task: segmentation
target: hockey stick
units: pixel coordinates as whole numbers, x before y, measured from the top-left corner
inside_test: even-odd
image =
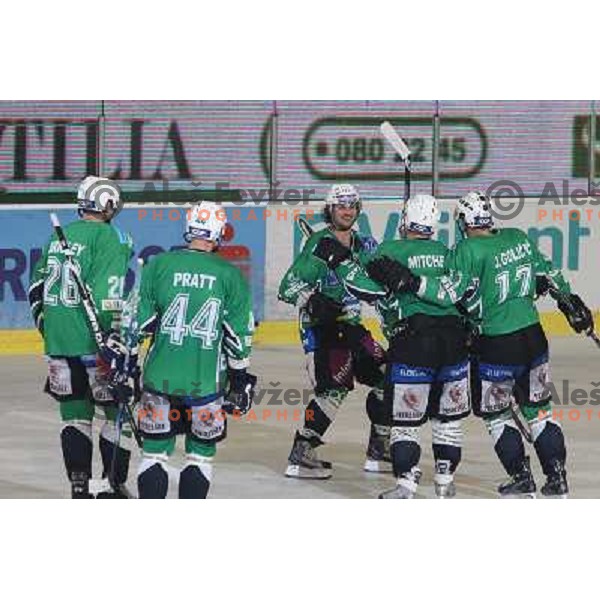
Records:
[[[572,308],[572,304],[567,294],[560,291],[549,277],[546,277],[550,287],[548,292],[553,299],[558,302],[559,301],[568,306]],[[596,347],[600,348],[600,338],[597,334],[592,327],[591,329],[583,333],[588,337],[595,343]]]
[[[118,385],[126,382],[132,369],[138,366],[131,363],[137,362],[139,342],[139,324],[137,316],[140,299],[140,290],[141,272],[143,265],[143,259],[138,258],[136,262],[135,281],[128,299],[123,308],[121,331],[127,351],[125,359],[122,378],[116,378],[114,383]],[[116,483],[115,478],[117,455],[125,416],[130,424],[138,447],[142,448],[143,442],[134,418],[128,399],[121,399],[115,423],[117,433],[112,456],[110,470],[108,478],[112,488],[116,491],[123,491],[123,487]],[[139,395],[138,377],[136,373],[133,378],[134,403]]]
[[[102,329],[100,327],[97,311],[92,297],[82,280],[80,274],[80,270],[78,265],[73,258],[74,252],[70,247],[56,213],[50,213],[50,218],[54,229],[65,256],[80,296],[93,335],[99,349],[104,348],[104,338]]]
[[[531,428],[528,422],[523,419],[517,405],[516,401],[513,399],[509,406],[512,418],[520,432],[528,443],[533,444],[534,441]]]
[[[410,197],[411,174],[412,170],[410,155],[411,155],[410,150],[406,144],[389,121],[384,121],[380,126],[380,131],[383,136],[401,158],[404,164],[404,193],[403,222],[406,211],[406,205]]]
[[[91,329],[96,343],[99,350],[105,349],[105,338],[104,333],[100,326],[97,310],[92,297],[88,289],[81,278],[80,269],[73,257],[74,253],[69,244],[56,213],[50,213],[50,218],[54,229],[72,274],[73,279],[77,288]],[[130,424],[138,445],[141,447],[141,439],[135,423],[131,416]]]

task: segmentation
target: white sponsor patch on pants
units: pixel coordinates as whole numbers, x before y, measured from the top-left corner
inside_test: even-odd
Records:
[[[468,378],[457,381],[446,382],[443,385],[440,401],[439,414],[442,416],[457,416],[468,412],[470,404],[469,395]]]
[[[489,413],[502,411],[508,408],[512,401],[513,395],[512,391],[515,383],[514,380],[510,380],[499,382],[494,382],[486,380],[482,380],[481,385],[481,392],[482,396],[481,411],[485,413]]]
[[[71,370],[66,359],[64,358],[46,357],[48,364],[48,374],[49,388],[52,393],[61,396],[73,395]]]
[[[113,397],[109,390],[107,376],[100,371],[97,367],[87,367],[88,377],[90,384],[92,395],[96,403],[101,404],[113,402]]]
[[[159,395],[153,394],[145,391],[142,396],[138,413],[140,430],[144,433],[151,434],[158,434],[169,433],[171,428],[169,419],[170,403],[167,399]]]
[[[420,421],[424,417],[427,407],[430,388],[430,384],[426,383],[394,383],[393,410],[393,421]]]
[[[220,438],[224,432],[226,416],[222,408],[222,400],[221,398],[216,401],[199,407],[196,406],[191,408],[192,413],[191,432],[195,437],[203,441],[208,441]]]
[[[545,401],[549,399],[550,393],[548,386],[550,378],[549,362],[545,362],[531,369],[529,376],[530,391],[529,396],[529,401],[535,403]]]

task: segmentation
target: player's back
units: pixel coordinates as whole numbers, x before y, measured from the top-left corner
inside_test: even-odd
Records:
[[[446,259],[449,250],[442,242],[430,239],[406,239],[404,240],[392,240],[382,243],[379,248],[379,254],[390,257],[406,266],[416,275],[428,277],[440,277],[445,273]],[[398,319],[407,318],[417,314],[422,314],[430,316],[458,316],[460,312],[453,306],[441,306],[422,299],[412,293],[403,293],[394,298]]]
[[[97,307],[100,325],[104,329],[109,329],[113,311],[119,311],[123,289],[124,277],[132,250],[131,239],[108,223],[88,220],[77,220],[65,226],[64,231],[82,280],[91,292]],[[96,352],[96,344],[71,270],[65,266],[66,256],[55,234],[51,238],[44,258],[45,279],[43,300],[45,352],[49,355],[77,356]]]
[[[142,291],[149,290],[159,320],[152,345],[144,367],[144,386],[155,391],[178,396],[205,396],[220,390],[221,354],[224,321],[228,313],[236,308],[232,303],[244,282],[241,271],[214,253],[201,252],[189,249],[184,249],[164,253],[154,258],[146,268],[142,282]],[[146,287],[143,279],[148,279]]]
[[[471,273],[476,275],[479,280],[477,299],[480,304],[480,313],[482,333],[486,335],[501,335],[522,329],[539,321],[539,316],[534,302],[535,286],[535,260],[532,243],[524,231],[514,228],[498,229],[494,234],[488,236],[472,237],[458,243],[456,250],[458,254],[467,255],[467,259],[472,265]]]

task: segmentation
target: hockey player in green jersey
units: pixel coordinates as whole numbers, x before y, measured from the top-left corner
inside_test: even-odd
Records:
[[[364,268],[356,263],[345,280],[347,288],[360,298],[375,303],[383,320],[383,329],[389,344],[385,385],[385,404],[391,416],[391,455],[397,486],[379,496],[385,499],[414,498],[421,474],[418,464],[421,452],[419,440],[420,426],[430,418],[432,426],[433,453],[435,460],[434,488],[437,497],[444,498],[455,496],[453,478],[461,458],[462,435],[461,420],[469,414],[468,375],[468,356],[464,320],[454,306],[443,307],[420,299],[413,294],[394,293],[397,261],[410,265],[416,274],[434,276],[444,274],[448,249],[440,242],[432,239],[439,216],[436,199],[427,195],[418,195],[409,199],[402,212],[400,231],[402,239],[383,242]],[[381,293],[388,289],[390,293],[382,300]]]
[[[177,434],[185,434],[186,461],[179,478],[179,498],[206,498],[212,477],[212,459],[216,452],[216,443],[226,436],[226,412],[246,413],[251,406],[256,378],[248,372],[254,322],[249,288],[240,270],[215,254],[226,222],[225,212],[219,204],[202,202],[190,211],[186,225],[185,237],[189,247],[163,253],[153,258],[142,274],[138,320],[142,334],[152,334],[152,342],[143,367],[143,390],[140,412],[140,430],[143,436],[143,457],[138,470],[138,489],[140,498],[166,498],[168,490],[167,460],[174,449]],[[229,392],[225,393],[222,358],[226,358]]]
[[[522,437],[511,415],[511,403],[515,402],[530,426],[535,450],[547,480],[541,490],[543,496],[566,497],[568,490],[565,466],[566,452],[564,437],[561,427],[551,416],[549,390],[548,344],[535,305],[536,291],[557,290],[569,303],[559,302],[559,308],[565,312],[571,326],[578,332],[590,330],[593,326],[592,314],[578,296],[570,292],[570,287],[563,277],[540,252],[524,231],[514,228],[494,229],[490,199],[480,192],[471,192],[459,201],[455,214],[459,228],[466,237],[457,244],[447,262],[448,274],[441,277],[419,276],[404,268],[397,280],[397,288],[415,293],[424,300],[448,306],[461,301],[467,303],[479,327],[480,335],[474,342],[471,366],[472,378],[472,399],[474,411],[484,419],[494,442],[494,449],[511,479],[497,489],[501,496],[534,497],[536,489]]]
[[[331,462],[318,459],[315,448],[323,444],[323,436],[333,421],[342,402],[353,388],[355,380],[372,388],[367,397],[366,407],[371,423],[365,471],[389,471],[389,426],[383,408],[382,396],[384,351],[362,324],[360,301],[346,289],[343,281],[348,269],[346,265],[335,271],[339,264],[349,258],[363,262],[376,248],[376,241],[352,230],[361,209],[360,197],[353,185],[335,184],[326,197],[324,215],[327,227],[311,236],[282,280],[279,290],[279,299],[300,308],[300,331],[307,362],[307,369],[315,395],[306,408],[304,426],[296,432],[286,471],[287,477],[321,479],[330,478],[332,470]]]
[[[100,433],[99,447],[105,476],[110,475],[112,459],[115,451],[115,482],[117,489],[127,480],[130,452],[124,447],[115,448],[116,433],[115,420],[117,410],[107,384],[108,368],[97,354],[98,348],[68,262],[57,236],[53,234],[34,270],[29,291],[29,299],[34,320],[43,337],[49,373],[45,390],[58,401],[63,425],[60,436],[66,472],[71,484],[73,498],[90,498],[89,483],[92,472],[92,424],[95,404],[103,407],[106,419]],[[64,231],[81,278],[90,291],[97,310],[101,329],[108,332],[120,315],[125,276],[133,250],[131,238],[112,225],[111,220],[121,208],[120,189],[111,181],[89,175],[80,185],[77,196],[79,220],[67,225]],[[121,494],[102,493],[103,498]]]

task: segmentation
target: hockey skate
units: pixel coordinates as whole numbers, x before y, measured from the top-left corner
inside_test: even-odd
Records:
[[[322,443],[316,438],[308,439],[304,437],[298,432],[296,432],[292,449],[288,458],[288,465],[285,472],[286,477],[305,479],[327,479],[331,477],[332,473],[332,464],[327,461],[320,460],[317,456],[315,448]]]
[[[509,480],[498,487],[498,491],[501,497],[507,499],[511,498],[518,499],[532,499],[536,498],[536,485],[530,469],[530,461],[529,457],[525,457],[520,469],[517,473],[512,476]]]
[[[558,460],[554,460],[552,466],[552,472],[547,476],[547,480],[541,489],[542,495],[548,498],[561,499],[566,499],[568,496],[568,487],[565,468],[564,464]]]
[[[392,473],[392,467],[390,453],[390,443],[389,439],[390,433],[390,427],[371,424],[370,435],[366,454],[366,458],[363,471],[377,473]]]
[[[381,493],[378,497],[380,499],[413,499],[415,495],[422,473],[418,467],[414,467],[410,472],[404,474],[398,479],[396,487]]]
[[[134,494],[124,485],[118,485],[115,490],[109,486],[96,494],[96,499],[128,499],[135,498]]]
[[[446,499],[455,497],[456,491],[453,473],[451,473],[451,464],[449,460],[440,460],[436,460],[435,466],[434,483],[434,490],[437,499]]]

